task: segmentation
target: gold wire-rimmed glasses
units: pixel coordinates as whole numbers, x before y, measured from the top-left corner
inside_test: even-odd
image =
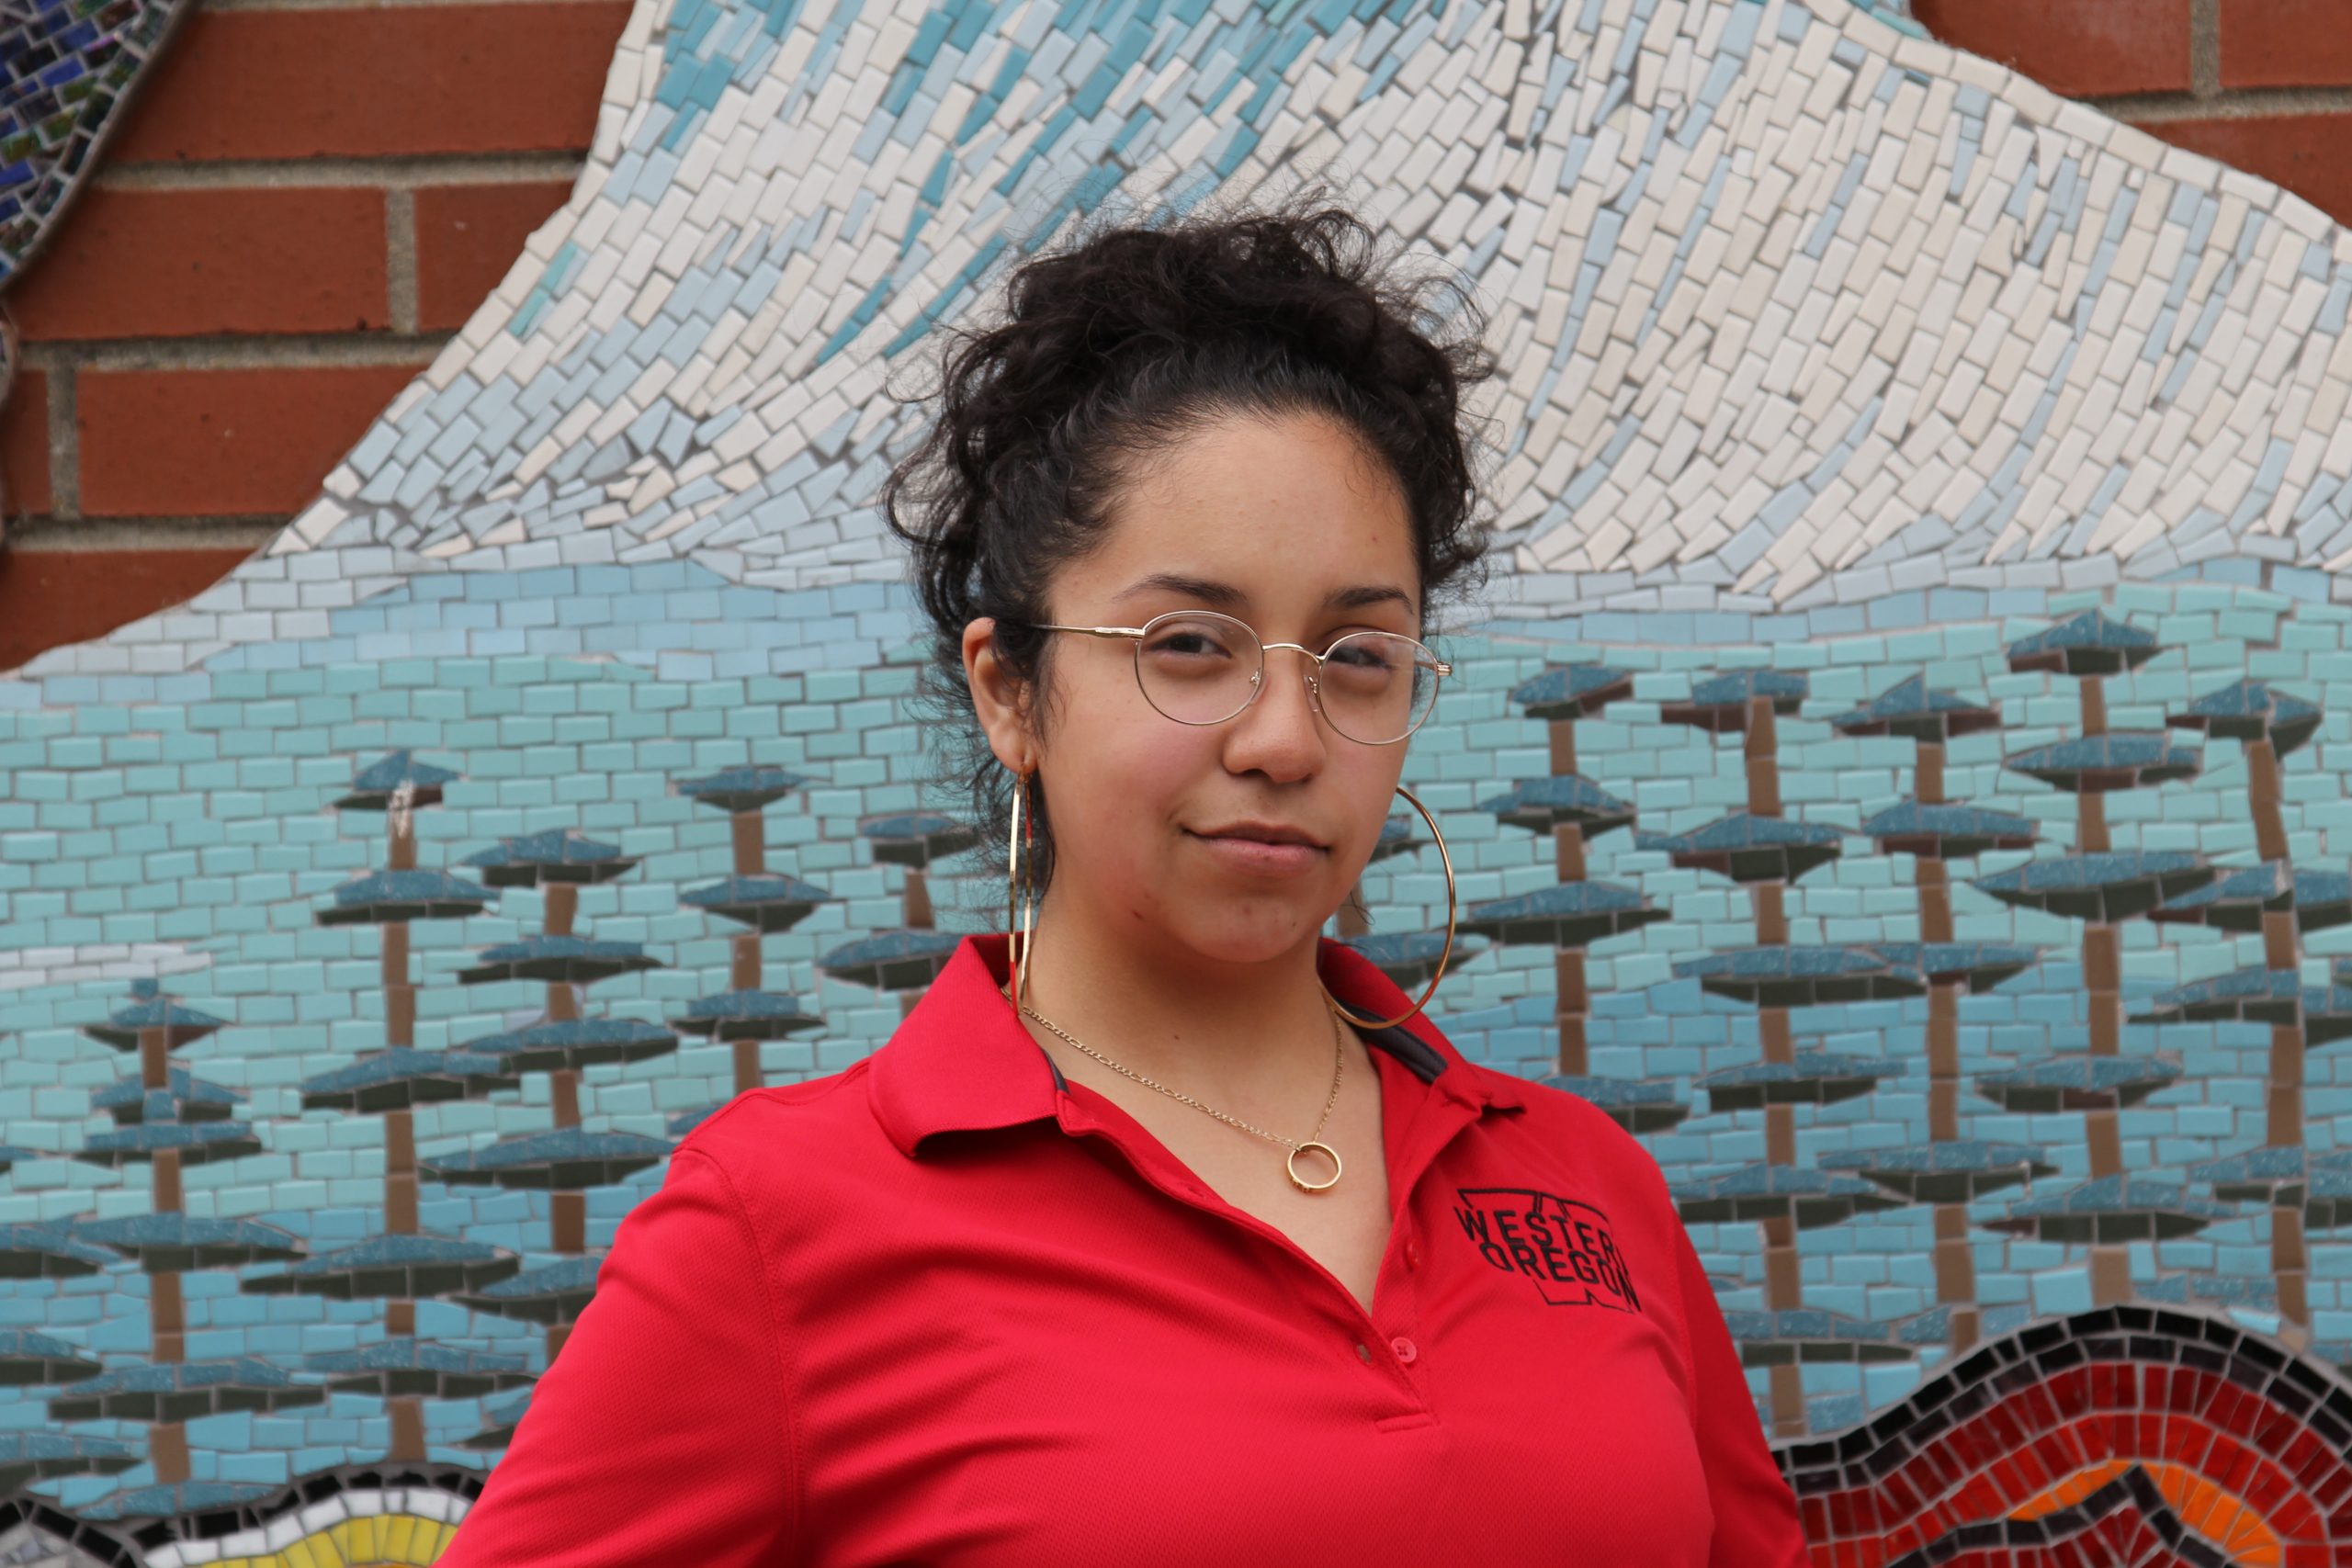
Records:
[[[1265,651],[1286,648],[1314,661],[1304,678],[1311,706],[1342,737],[1365,745],[1395,744],[1409,737],[1432,711],[1440,680],[1453,671],[1421,643],[1400,634],[1369,630],[1344,634],[1319,653],[1295,642],[1264,642],[1248,623],[1222,613],[1187,610],[1165,613],[1136,627],[1033,624],[1035,629],[1132,641],[1137,682],[1148,705],[1166,717],[1193,727],[1226,723],[1247,708],[1264,690]]]

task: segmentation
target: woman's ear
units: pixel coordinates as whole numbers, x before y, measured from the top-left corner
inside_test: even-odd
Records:
[[[962,634],[961,649],[967,684],[978,721],[998,761],[1017,773],[1027,773],[1035,767],[1034,740],[1029,725],[1029,689],[1000,655],[994,637],[995,623],[992,617],[979,617],[968,622]]]

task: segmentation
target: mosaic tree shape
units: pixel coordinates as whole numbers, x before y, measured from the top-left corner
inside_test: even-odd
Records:
[[[900,927],[841,945],[815,964],[829,976],[897,995],[900,1017],[912,1012],[962,939],[951,931],[937,931],[924,874],[931,864],[978,844],[982,838],[970,825],[936,811],[910,811],[890,816],[873,816],[858,824],[858,835],[872,850],[876,864],[906,866],[906,887],[900,895]]]
[[[2037,962],[2039,953],[2028,947],[1957,942],[1948,862],[1996,850],[2030,849],[2037,833],[2030,819],[1949,802],[1944,786],[1947,747],[1957,738],[1999,729],[1998,706],[1974,704],[1954,693],[1928,688],[1924,675],[1914,675],[1831,723],[1850,737],[1895,737],[1914,742],[1914,794],[1862,824],[1883,852],[1912,854],[1919,899],[1919,943],[1875,945],[1871,951],[1926,981],[1928,996],[1928,1144],[1846,1152],[1822,1157],[1821,1168],[1864,1177],[1909,1201],[1932,1203],[1937,1306],[1905,1333],[1910,1342],[1942,1340],[1958,1355],[1984,1337],[1967,1209],[1973,1199],[2056,1170],[2036,1147],[1962,1138],[1960,1123],[1959,997],[1990,989]]]
[[[905,866],[901,928],[849,942],[826,953],[818,964],[824,974],[899,996],[901,1016],[911,1011],[962,940],[957,934],[937,930],[925,874],[932,863],[978,845],[980,837],[971,826],[944,814],[920,812],[871,817],[860,821],[859,830],[878,863]]]
[[[314,917],[322,926],[373,925],[381,932],[385,1048],[302,1084],[304,1109],[380,1114],[385,1127],[384,1230],[376,1236],[242,1280],[241,1290],[262,1294],[311,1294],[336,1300],[385,1300],[384,1339],[354,1351],[322,1352],[305,1360],[333,1392],[373,1394],[386,1401],[390,1430],[387,1458],[396,1462],[426,1460],[423,1399],[469,1397],[481,1382],[525,1376],[523,1359],[456,1350],[417,1337],[416,1303],[483,1287],[515,1273],[522,1260],[504,1249],[421,1230],[413,1112],[416,1105],[517,1087],[500,1063],[460,1052],[419,1051],[415,1045],[417,989],[413,972],[410,923],[420,919],[459,919],[482,911],[494,894],[441,870],[418,867],[414,813],[439,803],[455,774],[401,750],[358,771],[350,793],[334,803],[338,811],[384,814],[388,840],[387,867],[344,883]]]
[[[86,1518],[118,1520],[166,1517],[272,1493],[276,1487],[195,1482],[185,1426],[187,1418],[235,1410],[265,1411],[322,1402],[323,1390],[297,1384],[283,1371],[249,1358],[189,1360],[181,1275],[185,1271],[299,1258],[304,1244],[289,1232],[254,1221],[194,1216],[186,1212],[182,1173],[195,1165],[231,1161],[263,1151],[250,1122],[233,1118],[242,1097],[221,1086],[202,1082],[171,1062],[171,1055],[225,1028],[225,1021],[178,1003],[151,979],[133,982],[130,1003],[83,1032],[138,1059],[137,1074],[93,1095],[94,1108],[108,1111],[117,1126],[89,1138],[77,1158],[106,1167],[149,1164],[152,1188],[150,1213],[73,1222],[65,1233],[74,1244],[105,1247],[136,1261],[148,1277],[151,1346],[148,1364],[113,1368],[62,1387],[48,1403],[58,1421],[105,1419],[146,1422],[153,1483],[115,1493],[82,1513]]]
[[[2157,1180],[2126,1179],[2118,1112],[2177,1078],[2178,1067],[2144,1058],[2121,1058],[2120,925],[2212,880],[2216,872],[2195,854],[2177,852],[2116,852],[2107,823],[2104,798],[2107,792],[2193,777],[2200,765],[2196,752],[2172,748],[2163,732],[2109,732],[2103,682],[2144,664],[2161,650],[2154,635],[2086,610],[2007,647],[2010,670],[2074,678],[2080,685],[2081,736],[2007,755],[2003,765],[2077,795],[2075,852],[2062,859],[2035,861],[1973,881],[1973,886],[2006,903],[2085,921],[2082,960],[2088,1011],[2087,1056],[2062,1055],[2016,1071],[1980,1076],[1978,1090],[2012,1111],[2081,1111],[2085,1116],[2091,1179],[2080,1188],[2015,1202],[1994,1228],[2087,1249],[2094,1305],[2124,1303],[2132,1295],[2128,1244],[2185,1234],[2232,1213]]]
[[[2279,1338],[2299,1349],[2310,1344],[2308,1303],[2305,1292],[2304,1190],[2312,1174],[2300,1136],[2290,1145],[2267,1145],[2251,1153],[2191,1166],[2191,1179],[2213,1185],[2223,1201],[2259,1201],[2272,1212],[2272,1273],[2265,1279],[2208,1275],[2184,1283],[2160,1280],[2161,1289],[2144,1292],[2157,1299],[2187,1300],[2191,1296],[2280,1314]],[[2340,986],[2304,987],[2297,969],[2273,970],[2257,964],[2160,993],[2135,1022],[2240,1022],[2268,1026],[2272,1038],[2270,1068],[2274,1082],[2290,1065],[2300,1066],[2306,1040],[2324,1042],[2352,1031],[2352,991]],[[2290,1310],[2302,1307],[2300,1319]]]
[[[589,1065],[649,1059],[675,1051],[678,1037],[664,1028],[628,1019],[583,1018],[581,998],[586,986],[621,975],[661,967],[638,943],[591,940],[576,934],[579,887],[616,880],[639,863],[613,847],[564,831],[510,838],[468,859],[493,886],[537,886],[545,893],[540,934],[485,949],[458,977],[467,985],[532,979],[544,984],[544,1013],[539,1022],[465,1043],[460,1051],[496,1062],[510,1075],[548,1074],[553,1128],[502,1137],[492,1144],[426,1162],[425,1170],[445,1183],[547,1191],[549,1198],[549,1249],[560,1258],[457,1296],[471,1309],[545,1324],[545,1355],[551,1364],[593,1291],[595,1272],[586,1241],[586,1190],[616,1183],[665,1159],[671,1147],[664,1139],[620,1132],[589,1133],[582,1126],[580,1077]]]
[[[930,930],[935,928],[935,918],[927,887],[926,870],[932,863],[977,846],[980,836],[972,826],[944,814],[920,812],[869,817],[860,821],[858,832],[869,844],[876,863],[895,864],[906,868],[902,887],[903,925],[908,930]]]
[[[2220,1160],[2190,1168],[2191,1179],[2211,1184],[2223,1201],[2259,1201],[2270,1209],[2273,1296],[2283,1339],[2298,1349],[2308,1347],[2312,1332],[2309,1248],[2305,1231],[2304,1092],[2310,1034],[2301,976],[2301,932],[2352,920],[2352,878],[2293,868],[2283,820],[2280,769],[2284,758],[2311,740],[2324,718],[2319,706],[2251,679],[2201,695],[2166,719],[2169,726],[2239,742],[2247,768],[2247,806],[2261,864],[2223,877],[2151,913],[2154,920],[2260,932],[2265,949],[2259,985],[2238,979],[2241,994],[2259,993],[2270,1034],[2263,1149],[2273,1156],[2257,1167]],[[2153,1019],[2189,1015],[2199,999],[2177,991],[2157,998]],[[2329,987],[2310,993],[2313,1014],[2335,1011]]]
[[[856,940],[830,951],[819,962],[819,968],[828,976],[899,996],[901,1016],[910,1011],[950,958],[961,938],[952,932],[902,929]]]
[[[1446,949],[1446,932],[1442,929],[1396,932],[1372,932],[1361,877],[1355,891],[1335,916],[1340,937],[1402,989],[1413,994],[1428,984]],[[1386,818],[1367,865],[1419,852],[1427,843],[1417,835],[1418,820],[1408,814]],[[1457,964],[1486,947],[1486,940],[1457,923],[1450,964]]]
[[[764,808],[809,782],[779,767],[748,764],[678,784],[678,793],[729,815],[733,874],[718,885],[681,894],[681,902],[748,926],[730,939],[729,988],[695,1000],[672,1023],[681,1032],[729,1042],[731,1047],[734,1094],[761,1087],[761,1043],[822,1028],[822,1017],[803,1008],[796,996],[763,989],[762,940],[766,933],[787,930],[831,896],[811,885],[767,872]],[[681,1113],[667,1124],[672,1136],[683,1136],[717,1108],[712,1105]]]
[[[135,1466],[141,1457],[136,1448],[106,1437],[17,1430],[0,1434],[0,1495],[17,1490],[34,1482],[87,1474],[116,1474]],[[69,1224],[0,1223],[0,1280],[50,1281],[96,1274],[119,1261],[108,1250],[74,1238]],[[102,1365],[65,1340],[18,1327],[0,1330],[0,1386],[40,1387],[75,1382],[103,1371]],[[42,1157],[37,1151],[0,1144],[0,1175],[7,1174],[18,1161]]]
[[[138,1452],[127,1445],[98,1438],[40,1431],[14,1431],[0,1435],[0,1494],[18,1493],[35,1483],[89,1474],[116,1474],[138,1463]],[[31,1361],[20,1360],[0,1364],[31,1365]],[[62,1343],[36,1336],[52,1346]],[[25,1331],[6,1331],[20,1336]]]
[[[1762,1109],[1766,1121],[1766,1159],[1743,1170],[1675,1185],[1673,1192],[1685,1223],[1758,1223],[1764,1236],[1765,1310],[1725,1314],[1747,1364],[1770,1369],[1769,1418],[1777,1436],[1801,1436],[1810,1428],[1801,1363],[1904,1359],[1911,1354],[1887,1326],[1804,1307],[1796,1233],[1905,1202],[1866,1180],[1797,1166],[1794,1111],[1799,1103],[1825,1106],[1868,1093],[1894,1070],[1884,1061],[1836,1053],[1795,1050],[1788,1013],[1795,1007],[1917,996],[1925,987],[1917,974],[1865,949],[1791,944],[1785,901],[1787,886],[1843,852],[1840,830],[1783,819],[1777,761],[1777,720],[1796,714],[1809,687],[1802,673],[1750,669],[1697,682],[1688,701],[1662,705],[1663,720],[1743,738],[1747,809],[1687,834],[1637,839],[1643,847],[1667,850],[1676,866],[1713,871],[1749,888],[1757,945],[1675,964],[1677,976],[1697,979],[1704,991],[1756,1007],[1761,1061],[1702,1077],[1712,1112]]]
[[[1904,1206],[1904,1201],[1864,1180],[1827,1171],[1764,1162],[1719,1176],[1676,1183],[1671,1190],[1685,1224],[1757,1224],[1767,1237],[1766,1309],[1758,1312],[1725,1310],[1725,1322],[1747,1366],[1769,1368],[1770,1388],[1765,1412],[1776,1437],[1802,1437],[1811,1426],[1810,1409],[1804,1398],[1800,1367],[1806,1363],[1862,1363],[1906,1359],[1915,1352],[1886,1325],[1804,1305],[1796,1277],[1794,1233],[1845,1223],[1859,1215]]]
[[[1362,877],[1334,917],[1338,937],[1408,995],[1417,995],[1435,975],[1442,957],[1453,967],[1487,947],[1487,939],[1457,921],[1450,958],[1447,954],[1447,934],[1443,929],[1386,932],[1372,932],[1363,881]],[[1366,865],[1417,852],[1428,843],[1418,836],[1419,819],[1410,814],[1397,814],[1385,819]]]
[[[1593,942],[1630,932],[1669,918],[1635,890],[1588,879],[1587,846],[1593,838],[1634,825],[1634,809],[1578,773],[1575,726],[1633,693],[1630,673],[1594,663],[1548,668],[1510,694],[1529,716],[1546,723],[1551,775],[1516,781],[1510,792],[1479,803],[1505,824],[1551,839],[1558,884],[1533,893],[1476,903],[1464,914],[1463,930],[1498,942],[1546,946],[1554,954],[1557,1048],[1553,1072],[1543,1080],[1579,1095],[1633,1131],[1645,1133],[1675,1126],[1689,1111],[1670,1085],[1596,1077],[1591,1074],[1588,1032],[1590,1002],[1584,950]]]
[[[465,1155],[426,1164],[428,1172],[451,1184],[489,1184],[548,1190],[554,1251],[580,1256],[585,1253],[585,1185],[602,1185],[659,1160],[668,1149],[657,1140],[636,1139],[653,1147],[633,1149],[641,1158],[612,1176],[599,1175],[608,1161],[577,1145],[582,1140],[526,1134]],[[502,839],[495,846],[465,858],[491,887],[533,887],[542,892],[542,938],[561,940],[574,936],[580,888],[617,879],[639,863],[616,847],[562,829]],[[569,1064],[549,1069],[549,1092],[557,1134],[580,1127],[580,1067]],[[569,979],[548,979],[545,1019],[553,1023],[579,1021],[578,994]],[[511,960],[464,972],[466,982],[514,977],[528,960]],[[578,1187],[550,1181],[553,1171],[576,1168],[590,1178]],[[548,1328],[548,1353],[551,1360],[569,1327],[560,1325]],[[595,976],[626,971],[626,967],[595,967]],[[551,958],[550,968],[568,972],[569,964]],[[602,1154],[618,1157],[624,1150],[611,1147]]]
[[[2341,1190],[2352,1155],[2314,1153],[2300,1141],[2291,1145],[2265,1146],[2189,1167],[2190,1179],[2210,1185],[2222,1202],[2257,1202],[2272,1212],[2273,1272],[2267,1276],[2176,1276],[2142,1293],[2179,1300],[2200,1299],[2280,1314],[2279,1337],[2352,1371],[2352,1340],[2303,1343],[2298,1325],[2283,1309],[2295,1299],[2292,1275],[2309,1273],[2308,1231],[2342,1228],[2342,1205],[2331,1201],[2331,1191]],[[2278,862],[2234,872],[2167,905],[2151,918],[2209,925],[2241,933],[2261,932],[2265,917],[2290,897],[2299,933],[2352,921],[2352,877],[2327,872],[2291,872],[2291,891],[2279,890],[2285,869]],[[2304,1052],[2352,1039],[2352,990],[2339,963],[2328,985],[2300,987],[2299,1029]],[[2198,999],[2176,995],[2159,1000],[2177,1006],[2199,1005]],[[2282,1247],[2281,1237],[2305,1235],[2301,1248]],[[2292,1217],[2283,1228],[2278,1217],[2282,1209]],[[2211,1016],[2245,1017],[2242,1011]]]
[[[425,1050],[390,1046],[366,1055],[351,1066],[304,1080],[302,1107],[351,1114],[407,1114],[417,1106],[520,1089],[520,1079],[505,1062],[459,1050]],[[308,1369],[326,1374],[335,1388],[391,1399],[434,1397],[458,1398],[518,1381],[526,1374],[520,1358],[482,1356],[411,1338],[395,1337],[350,1351],[319,1353],[305,1359]],[[512,1274],[483,1289],[495,1291],[514,1284],[522,1276]],[[399,1243],[413,1251],[417,1243]]]

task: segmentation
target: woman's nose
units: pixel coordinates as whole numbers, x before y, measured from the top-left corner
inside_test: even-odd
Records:
[[[1227,761],[1242,770],[1262,771],[1276,778],[1295,778],[1310,773],[1322,759],[1324,745],[1318,691],[1311,663],[1296,682],[1275,675],[1270,660],[1260,682],[1256,696],[1237,721]]]

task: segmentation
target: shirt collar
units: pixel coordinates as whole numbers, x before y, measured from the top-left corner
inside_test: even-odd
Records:
[[[910,1156],[933,1132],[1001,1128],[1056,1115],[1062,1087],[1060,1071],[1021,1023],[1000,990],[1007,973],[1007,936],[968,935],[956,948],[931,987],[887,1043],[869,1058],[869,1094],[875,1115],[895,1145]],[[1505,1077],[1470,1065],[1423,1015],[1400,1026],[1362,1032],[1369,1044],[1390,1055],[1430,1089],[1473,1107],[1520,1108],[1524,1100]],[[1327,939],[1319,943],[1318,969],[1325,985],[1351,1011],[1374,1018],[1404,1011],[1410,999],[1355,950]]]

